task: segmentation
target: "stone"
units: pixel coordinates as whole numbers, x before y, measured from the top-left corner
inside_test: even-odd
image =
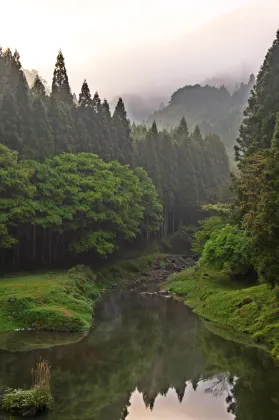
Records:
[[[10,303],[14,303],[18,300],[15,298],[9,298],[8,301]]]
[[[38,412],[35,408],[31,408],[29,409],[21,415],[23,415],[23,417],[31,418],[34,417],[38,414]]]
[[[243,306],[249,304],[253,302],[253,299],[249,297],[245,297],[242,301],[242,304]]]
[[[160,290],[159,293],[161,295],[166,295],[167,293],[168,292],[164,290]]]

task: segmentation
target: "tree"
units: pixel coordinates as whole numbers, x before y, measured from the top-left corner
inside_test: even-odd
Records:
[[[51,132],[53,137],[55,150],[55,154],[60,154],[64,152],[70,152],[74,151],[75,142],[72,115],[70,109],[61,102],[54,96],[52,96],[49,101],[48,108],[48,115],[51,128]]]
[[[34,135],[34,144],[32,145],[28,155],[29,156],[36,160],[43,161],[44,159],[53,155],[55,150],[53,137],[51,132],[51,128],[47,114],[46,108],[41,98],[42,97],[37,96],[32,102],[32,116]]]
[[[244,113],[244,119],[240,128],[239,135],[235,149],[236,157],[238,161],[247,155],[252,153],[259,148],[269,148],[271,144],[276,118],[279,107],[279,99],[278,95],[273,93],[278,91],[279,87],[279,80],[278,76],[279,66],[279,29],[276,38],[273,43],[272,47],[268,50],[263,64],[257,77],[256,83],[251,92],[247,107]],[[252,84],[254,79],[250,79]]]
[[[33,174],[34,170],[28,166],[25,162],[18,162],[18,152],[10,150],[5,145],[0,145],[0,182],[1,186],[0,197],[0,248],[12,248],[19,240],[19,233],[20,225],[30,221],[30,218],[34,215],[35,209],[34,203],[32,199],[35,193],[35,188],[30,181]]]
[[[20,133],[20,121],[18,107],[13,93],[10,90],[4,95],[0,112],[0,143],[16,151],[21,152],[22,150],[22,139]]]
[[[22,147],[19,153],[26,158],[30,158],[33,156],[34,136],[34,132],[32,123],[32,119],[30,102],[29,89],[27,81],[23,72],[20,69],[18,81],[15,97],[17,103],[18,111],[18,130],[20,138],[22,143]]]
[[[216,269],[220,271],[224,270],[230,273],[237,274],[246,274],[252,267],[251,261],[252,259],[252,242],[246,230],[239,230],[237,226],[226,225],[222,228],[217,230],[211,234],[210,239],[205,243],[199,264],[203,267],[207,267]]]
[[[70,85],[69,84],[68,77],[65,65],[64,57],[61,50],[60,50],[58,54],[53,75],[52,88],[51,95],[56,98],[65,103],[71,105],[73,102],[73,97],[71,91]]]
[[[130,123],[128,119],[124,104],[120,97],[113,114],[114,135],[114,139],[116,146],[117,160],[123,164],[128,164],[134,165],[134,156],[133,143],[131,133]]]
[[[31,89],[31,92],[36,96],[38,96],[44,99],[46,96],[46,90],[44,85],[39,75],[37,74],[36,73],[35,79],[33,85]]]
[[[82,85],[81,91],[79,95],[79,98],[78,103],[79,107],[83,109],[88,108],[93,108],[93,103],[90,90],[86,81],[85,79]]]

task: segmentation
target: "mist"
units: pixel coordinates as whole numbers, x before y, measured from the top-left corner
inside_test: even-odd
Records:
[[[151,43],[135,49],[131,44],[124,50],[111,52],[97,62],[88,55],[87,62],[83,64],[81,69],[70,72],[70,81],[75,90],[79,89],[78,80],[86,77],[91,87],[110,99],[117,95],[130,94],[139,94],[144,98],[157,95],[161,99],[169,97],[174,90],[187,84],[201,83],[208,78],[220,76],[237,81],[247,81],[250,73],[257,73],[263,61],[264,56],[274,40],[276,31],[279,27],[279,2],[275,0],[264,0],[220,16],[193,30],[165,44],[164,47]],[[86,76],[82,69],[86,69]]]

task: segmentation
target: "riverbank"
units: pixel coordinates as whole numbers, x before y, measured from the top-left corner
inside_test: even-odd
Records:
[[[239,333],[239,341],[244,341],[242,337],[247,337],[248,341],[267,348],[278,361],[279,359],[279,294],[278,289],[272,289],[266,284],[251,286],[243,282],[232,280],[229,275],[213,271],[203,270],[195,271],[195,268],[190,268],[172,276],[165,283],[163,287],[183,301],[197,314],[206,320],[211,321],[223,327],[224,332],[228,327],[234,329],[237,341],[237,333]]]
[[[5,332],[26,329],[49,331],[70,332],[82,332],[87,331],[91,328],[95,302],[102,292],[110,288],[124,288],[137,286],[153,280],[162,281],[177,269],[175,263],[168,269],[167,267],[172,257],[161,254],[153,254],[115,262],[95,272],[84,266],[78,266],[68,271],[36,273],[28,274],[16,274],[2,278],[0,282],[0,332]],[[182,259],[180,266],[184,263]]]

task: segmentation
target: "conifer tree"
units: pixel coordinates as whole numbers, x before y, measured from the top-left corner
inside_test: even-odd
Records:
[[[20,120],[19,116],[18,107],[13,93],[9,90],[3,97],[0,112],[0,143],[6,146],[11,149],[16,151],[21,152],[22,148],[22,140],[20,134]]]
[[[134,165],[134,159],[133,140],[131,134],[130,120],[129,122],[126,111],[122,98],[119,98],[118,102],[114,111],[113,116],[114,133],[115,135],[114,140],[116,145],[117,153],[117,158],[120,163]]]
[[[112,119],[109,104],[105,98],[101,105],[101,111],[99,115],[101,123],[101,128],[100,151],[100,157],[106,161],[110,161],[115,159],[116,154],[114,148],[112,135],[113,133],[112,123]]]
[[[53,75],[52,88],[51,95],[56,98],[67,104],[73,104],[73,98],[70,87],[68,79],[67,71],[66,70],[64,57],[61,50],[60,50],[58,54]]]
[[[30,155],[34,142],[33,135],[34,137],[34,132],[32,124],[32,118],[30,100],[29,91],[29,87],[25,76],[22,70],[19,70],[19,76],[15,96],[17,104],[19,117],[18,132],[21,140],[22,146],[20,153],[26,158],[31,158],[32,154]]]
[[[188,127],[184,116],[183,116],[180,121],[179,125],[176,129],[175,132],[175,136],[176,140],[180,143],[182,142],[183,143],[186,141],[188,141],[189,135]]]
[[[64,152],[74,152],[74,148],[75,142],[72,115],[67,107],[63,107],[63,103],[60,102],[55,96],[51,96],[48,106],[48,114],[51,128],[51,132],[53,137],[55,150],[55,154],[60,154]]]
[[[90,90],[86,81],[85,79],[82,85],[81,91],[79,95],[79,99],[78,102],[79,107],[84,109],[87,108],[93,108],[93,103]]]
[[[101,108],[101,100],[99,96],[98,92],[95,92],[93,99],[93,109],[97,115],[100,112]]]
[[[273,43],[272,47],[268,51],[263,64],[257,77],[256,83],[251,92],[247,108],[244,113],[244,119],[240,128],[239,135],[235,148],[236,158],[238,161],[259,148],[270,148],[276,119],[276,115],[279,109],[279,96],[274,93],[279,91],[279,80],[278,76],[279,68],[279,29],[276,38]]]
[[[35,79],[33,85],[31,89],[31,92],[35,95],[40,97],[44,99],[46,96],[46,90],[44,85],[39,75],[37,74],[36,73]]]
[[[46,109],[41,97],[36,97],[32,103],[32,116],[34,131],[34,145],[28,154],[31,158],[37,160],[42,161],[46,158],[53,156],[54,152],[54,142],[52,134],[51,129],[47,115]]]

